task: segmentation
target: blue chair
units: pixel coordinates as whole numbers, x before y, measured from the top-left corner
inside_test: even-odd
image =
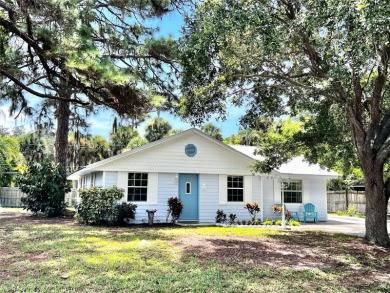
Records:
[[[315,206],[311,203],[309,203],[304,205],[304,210],[303,214],[304,218],[304,222],[306,223],[306,220],[311,218],[314,219],[314,222],[318,223],[318,214],[319,213],[315,212]]]

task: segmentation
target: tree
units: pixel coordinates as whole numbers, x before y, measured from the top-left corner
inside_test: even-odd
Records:
[[[251,117],[265,116],[276,117],[289,113],[293,115],[306,110],[314,115],[334,109],[340,114],[340,124],[349,132],[364,174],[366,199],[366,241],[387,247],[390,243],[387,228],[386,210],[390,192],[390,179],[385,180],[384,167],[390,156],[390,100],[389,81],[390,35],[389,30],[390,2],[385,0],[376,1],[375,5],[366,1],[351,2],[346,0],[335,1],[252,1],[222,0],[218,1],[205,1],[187,21],[181,44],[183,72],[182,91],[184,97],[179,106],[178,112],[190,122],[200,123],[214,113],[225,114],[227,101],[231,101],[236,105],[247,105]],[[313,133],[324,133],[321,142],[333,140],[332,125],[326,115],[321,115],[321,120],[309,125]],[[305,136],[304,143],[318,144],[312,137]],[[275,167],[282,162],[270,159],[269,163],[276,162]],[[273,158],[284,151],[274,151]]]
[[[0,186],[10,186],[12,182],[13,178],[13,172],[16,172],[21,169],[21,165],[23,162],[23,157],[20,152],[18,142],[15,138],[7,137],[0,135]]]
[[[137,131],[132,129],[130,126],[126,126],[122,125],[117,128],[115,133],[111,133],[111,137],[110,148],[114,155],[121,153],[122,150],[126,148],[132,139],[138,136],[138,132]]]
[[[218,140],[222,141],[223,139],[222,132],[221,134],[220,128],[217,127],[211,123],[207,123],[201,126],[201,131],[210,136]]]
[[[63,173],[65,172],[60,165],[54,164],[49,160],[44,160],[41,164],[30,162],[28,163],[27,170],[19,175],[17,182],[22,192],[27,195],[21,199],[23,208],[31,211],[35,214],[40,214],[46,217],[52,217],[62,215],[66,207],[64,194],[71,190],[63,180]]]
[[[46,158],[51,159],[53,159],[48,156],[43,139],[36,133],[29,133],[18,137],[20,148],[20,150],[23,155],[28,162],[33,162],[40,163]]]
[[[168,135],[170,131],[172,128],[168,121],[166,119],[160,118],[155,118],[155,119],[149,122],[148,123],[145,128],[145,138],[150,142],[152,142],[163,138]]]
[[[30,95],[45,99],[41,113],[49,113],[45,107],[53,107],[57,125],[55,147],[55,160],[65,168],[67,159],[66,153],[69,128],[73,105],[90,110],[97,105],[114,109],[120,115],[138,116],[151,110],[150,98],[147,93],[157,94],[171,100],[175,95],[173,91],[176,81],[177,65],[174,59],[176,48],[175,41],[171,38],[154,39],[154,35],[158,28],[151,26],[153,20],[173,10],[182,8],[188,0],[157,1],[153,0],[139,1],[110,1],[106,0],[92,1],[0,1],[0,90],[2,98],[12,101],[12,113],[32,114]]]

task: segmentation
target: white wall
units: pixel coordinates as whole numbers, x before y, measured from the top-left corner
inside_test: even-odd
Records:
[[[149,172],[209,174],[232,174],[249,175],[251,174],[248,167],[253,160],[233,150],[228,149],[224,146],[214,143],[198,134],[190,133],[182,137],[178,137],[172,141],[167,141],[161,144],[154,145],[139,152],[133,153],[119,158],[99,167],[99,170],[108,171],[143,172]],[[189,144],[194,144],[197,148],[197,154],[193,157],[188,157],[185,153],[185,146]]]
[[[117,186],[117,180],[118,172],[104,172],[104,186],[105,188],[109,188],[115,186]]]

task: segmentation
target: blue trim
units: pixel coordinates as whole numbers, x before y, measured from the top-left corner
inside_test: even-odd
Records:
[[[194,157],[197,153],[197,149],[195,145],[193,144],[187,144],[185,148],[185,151],[186,155],[190,157]]]

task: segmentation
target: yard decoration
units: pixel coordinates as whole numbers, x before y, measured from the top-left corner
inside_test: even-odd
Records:
[[[257,201],[252,204],[252,203],[247,202],[244,208],[247,209],[250,215],[252,222],[256,220],[256,216],[257,214],[260,210],[259,206]]]
[[[155,209],[153,210],[146,210],[146,211],[148,214],[148,223],[149,225],[153,225],[154,219],[154,214],[158,211]]]
[[[172,218],[172,223],[175,224],[177,220],[180,216],[183,210],[184,206],[181,200],[177,197],[172,197],[168,199],[168,206],[167,223],[170,215]]]

